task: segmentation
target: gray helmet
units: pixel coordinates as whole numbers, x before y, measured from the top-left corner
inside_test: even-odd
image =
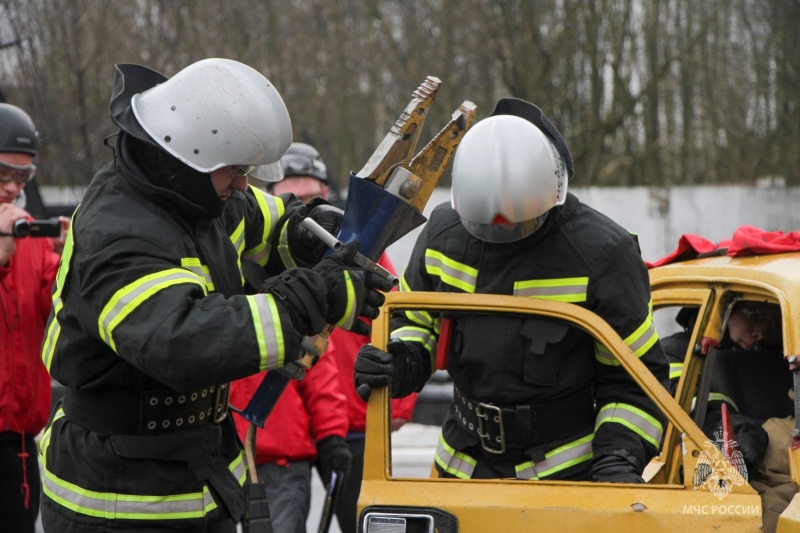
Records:
[[[293,142],[281,158],[281,164],[284,177],[299,176],[308,176],[313,177],[327,184],[328,180],[327,168],[318,151],[310,145],[299,142]]]
[[[274,86],[259,72],[241,63],[229,59],[212,58],[199,61],[185,68],[169,79],[154,71],[137,65],[118,65],[110,109],[112,119],[122,129],[138,138],[155,144],[193,169],[205,174],[229,165],[275,167],[274,174],[280,175],[279,159],[292,141],[291,123],[285,104]]]
[[[32,120],[28,114],[20,108],[10,104],[0,103],[0,152],[9,152],[30,154],[34,157],[38,155],[38,139],[36,129]]]
[[[513,242],[528,236],[541,227],[551,209],[564,203],[566,199],[569,173],[568,157],[545,131],[525,118],[511,114],[497,114],[480,121],[465,134],[454,156],[452,179],[452,204],[465,228],[476,238],[491,242]]]

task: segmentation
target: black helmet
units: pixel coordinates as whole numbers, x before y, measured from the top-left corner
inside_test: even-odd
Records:
[[[281,158],[281,165],[283,170],[284,178],[294,176],[308,176],[313,177],[327,184],[328,180],[327,168],[318,151],[310,145],[299,142],[293,142]]]
[[[34,156],[38,156],[38,141],[36,129],[33,122],[28,114],[21,109],[13,105],[4,103],[0,103],[0,152],[8,152],[25,153]]]

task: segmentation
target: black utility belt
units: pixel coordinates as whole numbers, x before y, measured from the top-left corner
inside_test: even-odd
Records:
[[[63,400],[63,409],[69,420],[93,432],[112,435],[150,435],[161,434],[183,429],[199,427],[209,422],[220,423],[227,417],[230,383],[225,383],[186,393],[166,389],[138,391],[122,389],[112,390],[83,390],[67,388]]]
[[[454,405],[456,418],[466,431],[479,438],[483,449],[490,453],[501,454],[509,449],[524,450],[540,445],[568,438],[594,426],[595,416],[591,391],[587,388],[576,391],[570,395],[547,402],[509,406],[480,401],[465,397],[457,387],[454,390]]]

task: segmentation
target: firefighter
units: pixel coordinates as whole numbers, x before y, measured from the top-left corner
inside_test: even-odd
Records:
[[[488,293],[536,297],[575,303],[594,312],[610,324],[655,376],[666,383],[668,367],[653,324],[648,275],[635,238],[613,221],[584,204],[566,190],[574,169],[570,153],[560,134],[538,107],[519,99],[502,98],[490,116],[475,125],[465,135],[455,155],[452,178],[452,204],[437,205],[417,241],[401,281],[401,291]],[[580,480],[641,483],[643,469],[659,448],[664,423],[658,409],[605,348],[595,342],[588,334],[567,324],[538,317],[498,317],[467,313],[448,317],[453,320],[447,368],[454,382],[454,398],[443,426],[435,457],[439,477]],[[437,313],[399,312],[393,317],[388,353],[369,345],[361,349],[355,363],[355,384],[366,398],[372,387],[390,384],[393,398],[420,390],[431,375],[441,316]]]
[[[65,386],[64,402],[56,407],[42,438],[40,460],[43,467],[42,523],[46,532],[133,530],[234,531],[243,514],[245,470],[241,446],[228,407],[229,381],[280,367],[300,357],[302,337],[316,334],[329,323],[363,332],[369,327],[356,317],[374,318],[384,297],[373,288],[389,289],[378,276],[347,266],[355,247],[318,261],[325,250],[302,236],[303,203],[282,201],[247,185],[247,176],[258,164],[272,168],[261,177],[280,179],[280,157],[292,140],[290,117],[278,92],[261,73],[236,61],[214,58],[192,63],[170,79],[139,65],[117,65],[110,107],[111,120],[118,128],[111,162],[96,174],[75,214],[53,292],[53,307],[41,353],[50,374]],[[250,259],[276,275],[263,282],[260,294],[244,295],[242,261]],[[284,268],[290,260],[298,268]]]

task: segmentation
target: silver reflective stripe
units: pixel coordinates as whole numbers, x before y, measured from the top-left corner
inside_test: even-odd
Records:
[[[658,336],[654,326],[652,312],[649,312],[647,317],[643,323],[630,335],[624,339],[625,344],[634,352],[637,357],[642,357],[658,340]],[[603,364],[611,366],[619,366],[619,363],[605,346],[595,342],[594,345],[595,357],[597,361]]]
[[[427,351],[431,352],[436,344],[436,339],[428,329],[411,326],[406,326],[393,330],[390,338],[403,341],[416,342],[422,345]]]
[[[440,435],[435,455],[435,462],[446,472],[456,477],[463,479],[470,479],[474,471],[477,461],[473,458],[460,452],[456,452],[453,448],[446,443],[442,434]]]
[[[676,379],[681,377],[684,366],[684,363],[670,363],[669,368],[670,366],[669,379]]]
[[[113,331],[120,323],[143,303],[160,291],[179,284],[190,284],[199,286],[202,290],[204,295],[208,293],[206,287],[205,280],[186,270],[175,268],[147,275],[119,289],[105,305],[98,318],[98,327],[100,336],[116,353],[116,347],[113,338]]]
[[[652,313],[648,313],[647,317],[640,327],[625,339],[625,342],[635,353],[639,358],[643,355],[658,341],[658,337],[653,320]]]
[[[261,243],[254,247],[244,251],[242,257],[248,260],[253,261],[262,266],[267,264],[272,246],[270,244],[272,232],[273,233],[278,221],[284,212],[284,206],[282,201],[274,196],[268,195],[259,189],[252,186],[250,187],[261,210],[264,221],[264,229],[261,238]]]
[[[283,366],[285,357],[284,348],[284,341],[279,311],[272,295],[267,294],[246,295],[253,318],[254,328],[258,343],[260,355],[260,370],[271,370]]]
[[[586,301],[587,290],[589,281],[589,277],[576,277],[574,278],[562,278],[518,281],[514,283],[514,295],[528,297],[553,300],[571,303],[584,302]]]
[[[139,495],[102,492],[85,489],[60,478],[48,469],[46,457],[51,441],[52,422],[47,428],[41,442],[39,459],[42,476],[42,487],[44,495],[60,505],[80,514],[106,519],[159,520],[175,520],[197,518],[201,518],[217,507],[207,485],[201,492],[167,495]],[[54,418],[53,423],[64,416],[63,410],[59,409]],[[237,460],[241,462],[240,456]]]
[[[63,302],[60,296],[60,290],[58,293],[53,295],[53,311],[45,333],[45,337],[42,346],[41,355],[43,363],[49,372],[55,352],[55,348],[61,331],[60,324],[57,317],[63,306]]]
[[[545,460],[537,462],[529,461],[516,466],[517,479],[542,479],[581,463],[591,460],[593,456],[592,444],[593,434],[589,434],[581,439],[565,444],[545,453]]]
[[[214,290],[214,283],[208,266],[202,264],[199,258],[183,258],[181,261],[181,266],[186,269],[192,272],[199,277],[205,280],[207,291],[212,293]]]
[[[738,407],[735,403],[730,397],[724,394],[716,392],[710,392],[708,398],[709,401],[718,401],[727,403],[733,407],[738,413],[739,411]],[[696,406],[696,402],[697,398],[693,397],[691,405],[691,412],[694,412]]]
[[[641,409],[629,404],[619,403],[611,403],[602,407],[598,414],[595,426],[595,433],[602,423],[610,422],[621,424],[637,434],[642,438],[657,448],[659,447],[663,430],[662,424],[653,417]]]
[[[478,270],[469,266],[451,259],[440,252],[431,249],[427,249],[425,253],[425,263],[428,274],[439,277],[443,283],[457,288],[468,293],[475,293],[478,274]]]

